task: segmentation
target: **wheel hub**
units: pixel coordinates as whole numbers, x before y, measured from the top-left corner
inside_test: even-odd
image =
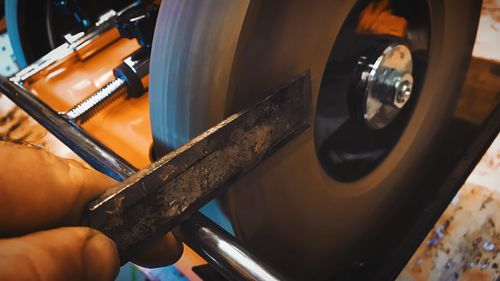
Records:
[[[364,57],[359,61],[364,68],[361,74],[360,81],[364,87],[363,112],[363,118],[366,124],[372,129],[379,129],[384,128],[390,124],[409,100],[411,95],[413,85],[412,66],[412,59],[410,51],[404,44],[394,44],[386,47],[381,54],[377,55],[374,62],[369,61]]]

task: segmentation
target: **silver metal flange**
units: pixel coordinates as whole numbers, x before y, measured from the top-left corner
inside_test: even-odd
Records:
[[[366,124],[373,129],[382,129],[389,125],[408,102],[411,96],[413,84],[412,67],[412,59],[410,50],[404,44],[392,44],[385,48],[376,58],[374,62],[369,62],[365,63],[365,67],[361,74],[360,83],[362,83],[364,92],[363,105],[363,117]]]

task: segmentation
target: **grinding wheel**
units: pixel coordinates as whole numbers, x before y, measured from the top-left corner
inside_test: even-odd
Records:
[[[347,0],[325,1],[279,0],[273,1],[163,0],[154,36],[150,73],[150,104],[152,127],[156,153],[162,154],[182,144],[227,116],[255,102],[283,83],[306,70],[310,70],[312,78],[314,125],[229,188],[225,200],[236,235],[253,251],[294,278],[311,280],[326,279],[356,263],[366,252],[366,245],[377,243],[376,237],[391,223],[391,215],[404,209],[409,194],[418,190],[415,179],[422,176],[418,171],[427,164],[425,156],[438,140],[440,130],[451,114],[472,49],[481,3],[473,0],[392,1],[388,10],[407,23],[403,35],[370,33],[362,34],[357,24],[371,2]],[[359,58],[369,58],[381,46],[392,46],[396,43],[407,45],[412,55],[414,84],[411,99],[395,120],[384,128],[375,130],[363,123],[363,106],[358,106],[365,96],[358,94]]]

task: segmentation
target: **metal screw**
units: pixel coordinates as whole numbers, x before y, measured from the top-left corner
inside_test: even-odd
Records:
[[[412,91],[413,80],[411,76],[412,75],[404,75],[395,85],[395,94],[394,101],[393,105],[397,107],[397,108],[401,108],[407,103],[410,98]]]
[[[115,75],[115,79],[110,82],[98,91],[75,106],[65,113],[61,113],[62,117],[74,123],[83,124],[93,117],[98,113],[121,97],[127,95],[133,97],[140,97],[146,90],[141,80],[149,71],[149,50],[141,48],[125,59],[123,63],[113,70],[113,74]]]
[[[63,117],[72,121],[76,123],[83,124],[102,110],[127,93],[126,88],[126,82],[120,78],[116,78],[110,82],[98,91],[75,106],[67,112],[63,114]]]

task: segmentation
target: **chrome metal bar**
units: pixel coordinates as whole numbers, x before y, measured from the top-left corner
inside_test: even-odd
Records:
[[[0,77],[0,91],[36,120],[94,168],[120,181],[124,180],[134,174],[138,170],[113,152],[87,134],[74,123],[65,119],[43,102],[24,88],[5,78]],[[284,278],[247,251],[229,234],[202,215],[196,212],[193,218],[185,221],[177,232],[195,252],[204,257],[214,266],[216,270],[231,280],[283,280]]]
[[[191,216],[189,220],[181,224],[174,232],[179,237],[196,252],[201,255],[223,275],[230,280],[286,280],[286,278],[255,257],[252,253],[241,247],[236,239],[219,226],[202,214],[198,212]]]
[[[11,81],[19,85],[21,85],[27,81],[35,77],[37,74],[51,66],[58,64],[74,52],[86,46],[101,35],[115,26],[115,23],[111,19],[96,27],[90,32],[86,34],[82,32],[75,35],[66,37],[67,41],[39,59],[35,62],[20,71],[10,78]]]
[[[118,155],[94,139],[81,129],[74,123],[63,118],[56,112],[46,104],[28,91],[22,87],[3,77],[0,77],[0,91],[30,115],[50,132],[54,135],[94,168],[112,177],[117,180],[122,180],[134,174],[136,169]]]

